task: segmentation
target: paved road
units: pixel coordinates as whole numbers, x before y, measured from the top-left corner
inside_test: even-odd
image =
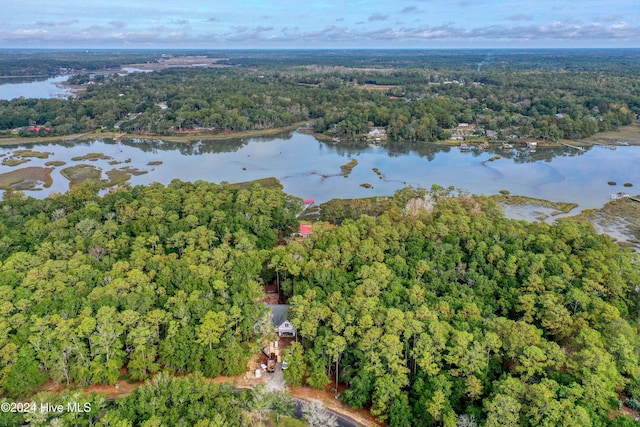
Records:
[[[328,412],[335,416],[339,427],[359,427],[363,425],[350,418],[333,411],[327,407]],[[296,405],[295,418],[300,419],[302,418],[302,414],[301,409],[306,400],[295,398],[294,399]]]

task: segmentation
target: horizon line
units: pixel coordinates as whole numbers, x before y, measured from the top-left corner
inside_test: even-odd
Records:
[[[382,47],[378,48],[364,47],[297,47],[293,48],[287,47],[275,47],[271,48],[259,47],[227,48],[180,47],[68,47],[0,47],[0,50],[38,50],[42,51],[61,50],[87,51],[90,50],[124,50],[128,51],[139,50],[184,51],[186,50],[199,51],[275,51],[329,51],[327,50],[342,51],[348,50],[357,51],[428,51],[432,50],[441,51],[470,50],[581,50],[640,50],[640,46],[636,47],[426,47],[422,48],[418,47]]]

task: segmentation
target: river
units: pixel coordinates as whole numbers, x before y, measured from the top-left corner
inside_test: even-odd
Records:
[[[25,82],[11,83],[0,82],[0,100],[9,100],[20,97],[31,98],[53,98],[60,97],[65,98],[73,93],[67,88],[60,84],[69,79],[69,76],[58,76],[46,79],[38,80],[30,80]]]
[[[271,137],[185,143],[174,143],[144,140],[98,140],[34,144],[24,144],[18,147],[0,147],[0,156],[8,157],[19,147],[53,153],[47,159],[31,158],[28,163],[13,167],[0,165],[0,173],[30,166],[44,166],[47,161],[58,160],[66,162],[65,166],[57,167],[52,174],[53,186],[37,191],[26,191],[29,196],[41,198],[53,191],[61,192],[68,191],[69,183],[60,173],[61,169],[79,163],[90,164],[100,168],[104,173],[111,169],[128,166],[147,171],[144,175],[131,177],[131,184],[167,183],[176,178],[186,181],[199,180],[237,182],[269,177],[279,178],[288,193],[322,202],[334,198],[352,198],[391,194],[406,185],[429,188],[433,184],[458,187],[474,194],[495,194],[505,189],[514,194],[550,200],[579,203],[579,209],[602,207],[614,192],[625,191],[635,194],[640,182],[637,166],[640,162],[640,146],[621,146],[614,150],[593,146],[583,152],[567,147],[539,147],[534,154],[524,148],[477,150],[462,153],[457,147],[420,145],[410,148],[395,146],[349,146],[324,143],[307,134],[293,132]],[[96,152],[105,154],[112,159],[92,161],[72,161],[74,157]],[[359,162],[348,177],[342,176],[340,166],[354,159]],[[633,184],[633,188],[623,187],[626,182]],[[152,167],[148,162],[163,162]],[[370,184],[373,188],[363,188],[364,183]],[[110,166],[109,161],[123,162]],[[608,185],[611,180],[617,185]]]

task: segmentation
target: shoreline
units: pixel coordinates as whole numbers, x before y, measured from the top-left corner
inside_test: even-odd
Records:
[[[205,140],[206,141],[224,140],[240,138],[253,138],[276,135],[288,131],[294,131],[306,122],[302,122],[285,127],[266,129],[222,133],[192,132],[182,135],[178,134],[168,135],[137,133],[127,133],[119,139],[137,139],[184,143],[191,143]],[[0,146],[15,146],[25,144],[34,144],[59,141],[64,142],[72,142],[77,140],[96,139],[114,139],[119,133],[112,131],[93,131],[84,133],[61,136],[29,137],[18,137],[14,136],[6,137],[0,137]]]
[[[282,127],[233,132],[214,133],[206,132],[188,132],[165,135],[148,133],[127,133],[121,137],[125,139],[142,139],[160,141],[189,143],[205,140],[221,140],[270,136],[289,131],[296,131],[312,136],[319,141],[332,144],[333,136],[316,133],[310,128],[305,128],[306,121]],[[630,125],[622,126],[615,131],[600,132],[584,140],[576,140],[568,139],[554,142],[529,139],[528,142],[537,142],[539,147],[560,147],[574,144],[583,147],[588,147],[600,145],[611,145],[615,147],[640,146],[640,123],[635,123]],[[60,141],[67,142],[81,139],[102,138],[114,138],[120,133],[113,131],[92,131],[83,133],[55,136],[34,137],[0,136],[0,146],[5,146]],[[455,147],[464,142],[471,147],[478,147],[488,143],[488,148],[501,148],[501,142],[444,140],[443,141],[424,143],[424,145]],[[347,140],[333,143],[335,145],[347,143],[352,144],[370,144],[370,140],[356,141]],[[527,141],[510,141],[511,144],[525,145]]]

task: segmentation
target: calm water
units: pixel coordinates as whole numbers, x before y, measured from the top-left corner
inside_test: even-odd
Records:
[[[53,172],[54,185],[46,190],[26,192],[31,196],[41,198],[53,191],[62,192],[68,190],[68,182],[60,173],[60,169],[79,163],[93,164],[105,172],[111,169],[126,166],[147,170],[148,174],[132,177],[131,184],[168,183],[175,177],[185,181],[199,180],[238,182],[273,176],[281,181],[286,192],[305,198],[315,198],[319,203],[334,198],[351,198],[390,194],[406,185],[429,187],[433,184],[459,187],[475,194],[494,194],[503,189],[515,194],[558,201],[577,202],[581,209],[600,207],[609,200],[611,193],[621,191],[637,194],[640,187],[640,173],[636,167],[640,162],[640,146],[619,147],[614,151],[596,146],[584,152],[565,147],[539,148],[535,154],[522,149],[462,152],[457,147],[433,147],[410,150],[393,147],[348,147],[322,143],[309,135],[294,133],[276,137],[183,144],[134,140],[120,142],[96,140],[87,142],[32,144],[15,147],[0,147],[0,154],[9,154],[19,147],[55,153],[47,159],[36,159],[16,167],[0,166],[0,173],[28,166],[44,166],[45,161],[62,160],[68,163]],[[112,166],[106,160],[77,162],[70,158],[93,152],[103,153],[120,162],[131,158],[131,163]],[[352,158],[359,162],[348,178],[341,176],[340,165],[347,163]],[[162,165],[148,166],[151,161],[163,161]],[[495,155],[503,156],[498,161],[487,161]],[[621,185],[630,181],[634,187],[629,189]],[[372,189],[362,188],[362,183],[371,183]],[[380,169],[382,179],[374,172],[373,168]],[[609,186],[607,181],[616,181],[619,185]]]
[[[60,86],[60,83],[67,81],[70,76],[58,76],[47,79],[14,83],[0,80],[0,100],[9,100],[20,97],[31,98],[56,98],[58,97],[65,98],[72,95],[72,91],[66,87]],[[128,73],[140,72],[147,73],[153,70],[145,70],[133,67],[122,67],[123,72],[118,74],[125,75]]]
[[[70,76],[59,76],[44,80],[18,83],[4,83],[0,84],[0,100],[9,100],[23,96],[26,98],[46,98],[65,97],[71,95],[71,91],[63,87],[58,87],[59,84],[67,80]]]

